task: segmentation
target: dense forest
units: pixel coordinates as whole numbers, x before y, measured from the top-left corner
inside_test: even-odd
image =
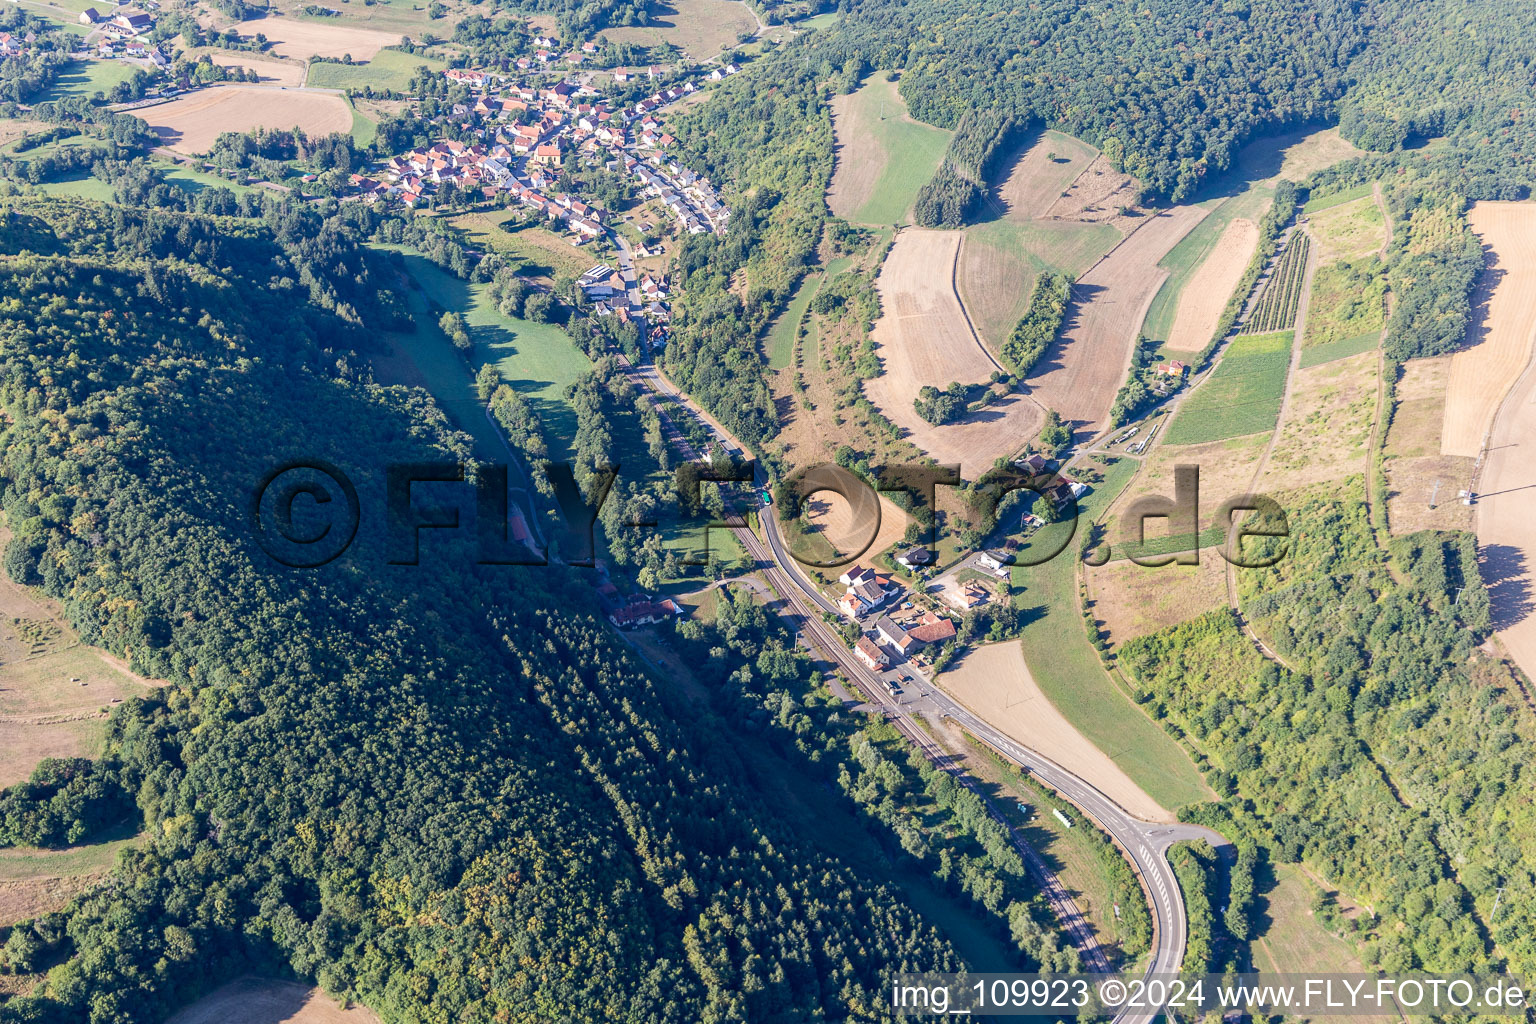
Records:
[[[1281,862],[1304,862],[1350,899],[1373,912],[1351,919],[1370,963],[1386,969],[1461,970],[1498,964],[1488,953],[1493,938],[1511,970],[1527,971],[1532,962],[1532,784],[1528,753],[1534,727],[1523,695],[1504,664],[1477,649],[1489,626],[1489,602],[1478,575],[1475,540],[1469,535],[1426,533],[1395,538],[1385,550],[1377,546],[1356,478],[1343,494],[1316,489],[1287,498],[1290,554],[1270,568],[1239,574],[1243,611],[1284,663],[1265,660],[1242,634],[1229,610],[1215,612],[1126,644],[1120,655],[1149,711],[1192,736],[1210,757],[1201,759],[1223,803],[1185,810],[1234,837],[1260,842]],[[1490,933],[1489,914],[1502,886],[1505,894]]]
[[[852,0],[831,46],[836,61],[856,58],[878,68],[906,68],[900,90],[915,118],[958,130],[950,151],[986,154],[1017,120],[1036,119],[1086,139],[1158,197],[1178,201],[1194,195],[1204,181],[1229,167],[1240,145],[1266,130],[1313,121],[1338,120],[1346,137],[1368,151],[1397,152],[1443,135],[1455,143],[1440,159],[1454,162],[1468,181],[1463,194],[1482,199],[1508,184],[1527,184],[1536,150],[1524,110],[1536,81],[1526,4],[1513,0],[1468,4],[1458,0],[1160,0],[1084,5],[1061,0],[1019,6],[997,0]],[[945,160],[926,192],[935,211],[964,209],[971,199],[966,161]],[[951,223],[936,212],[930,223]]]
[[[129,806],[148,834],[110,883],[79,897],[62,917],[23,927],[27,960],[51,971],[41,990],[0,1007],[6,1022],[153,1020],[238,972],[293,971],[402,1020],[492,1020],[555,1004],[563,1020],[876,1019],[887,971],[961,966],[957,954],[890,886],[788,829],[721,744],[708,742],[596,619],[589,583],[570,570],[479,566],[467,541],[424,539],[421,567],[387,565],[383,466],[467,454],[467,445],[418,390],[375,386],[361,370],[374,330],[400,320],[383,271],[346,222],[279,204],[240,218],[56,200],[10,200],[0,223],[0,275],[11,301],[0,314],[0,398],[6,413],[0,499],[13,534],[5,569],[57,597],[83,636],[173,686],[115,710],[101,762],[49,762],[0,804],[5,841],[78,842]],[[877,756],[848,737],[849,796],[877,807],[914,785],[957,823],[946,835],[904,840],[982,914],[994,908],[1023,965],[1068,962],[1040,917],[1037,900],[968,810],[889,745]],[[341,560],[309,573],[271,562],[250,534],[246,505],[274,459],[327,460],[355,479],[363,515],[357,541]],[[776,639],[753,656],[787,715],[798,668]]]

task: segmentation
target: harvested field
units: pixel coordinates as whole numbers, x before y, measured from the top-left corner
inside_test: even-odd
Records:
[[[1477,457],[1500,403],[1531,358],[1533,338],[1536,334],[1536,203],[1479,202],[1468,213],[1469,224],[1490,252],[1490,263],[1481,283],[1474,313],[1476,327],[1469,331],[1466,345],[1452,356],[1447,388],[1441,453]]]
[[[725,49],[736,46],[742,36],[752,34],[758,25],[748,5],[734,0],[663,0],[650,8],[648,23],[642,27],[609,28],[599,34],[603,41],[653,47],[672,44],[697,61],[714,56]]]
[[[1091,605],[1090,610],[1109,635],[1110,642],[1117,647],[1132,639],[1184,622],[1210,611],[1227,606],[1226,569],[1227,563],[1217,550],[1206,549],[1201,552],[1199,565],[1172,564],[1158,567],[1144,567],[1128,560],[1116,560],[1099,567],[1086,567]]]
[[[378,1017],[364,1007],[342,1008],[337,1002],[317,988],[293,982],[248,978],[242,978],[217,990],[171,1017],[165,1024],[377,1024]]]
[[[286,16],[269,16],[240,22],[235,28],[245,37],[263,34],[271,43],[271,52],[278,56],[306,61],[315,56],[341,58],[350,55],[353,60],[368,61],[384,47],[400,44],[401,34],[359,27],[340,22],[323,24]]]
[[[1139,206],[1141,190],[1135,179],[1114,169],[1106,158],[1098,155],[1050,206],[1044,216],[1053,219],[1111,223],[1125,235],[1133,231],[1146,214]]]
[[[832,213],[857,224],[896,224],[907,220],[918,191],[932,176],[944,154],[951,133],[913,120],[908,114],[896,83],[874,75],[854,93],[835,97],[831,103],[836,140],[836,165],[826,198]]]
[[[297,87],[304,85],[306,67],[303,62],[290,62],[238,51],[232,51],[217,47],[200,47],[186,52],[190,60],[206,55],[214,64],[224,67],[240,67],[259,75],[259,84],[264,84]]]
[[[1253,221],[1240,217],[1228,223],[1211,251],[1180,295],[1167,347],[1171,350],[1183,352],[1199,352],[1213,338],[1222,313],[1252,259],[1258,243],[1258,227]]]
[[[1114,762],[1073,727],[1040,690],[1027,667],[1018,641],[976,647],[938,678],[936,682],[992,726],[1093,784],[1130,813],[1148,821],[1172,821],[1172,816],[1129,778]]]
[[[1198,207],[1182,206],[1157,214],[1080,278],[1073,289],[1074,301],[1069,308],[1061,340],[1048,351],[1028,380],[1034,398],[1079,428],[1096,429],[1106,422],[1115,394],[1126,378],[1131,350],[1154,296],[1169,272],[1157,264],[1209,211]]]
[[[60,909],[74,896],[108,873],[115,863],[118,852],[136,841],[134,837],[125,836],[76,847],[57,849],[42,849],[27,847],[12,847],[0,850],[0,926]]]
[[[1309,215],[1307,229],[1317,245],[1316,258],[1319,264],[1339,259],[1355,259],[1378,251],[1385,241],[1386,225],[1381,211],[1371,194],[1330,208]]]
[[[1295,490],[1308,485],[1365,473],[1369,463],[1369,444],[1376,403],[1378,356],[1372,351],[1297,371],[1291,381],[1289,398],[1271,456],[1256,490],[1267,493]]]
[[[259,127],[278,129],[299,127],[312,136],[335,132],[346,133],[352,129],[352,111],[342,97],[330,94],[301,92],[244,86],[221,86],[203,90],[189,96],[137,111],[169,148],[185,153],[206,153],[219,135],[225,132],[248,132]]]
[[[1451,355],[1405,362],[1396,389],[1397,401],[1385,441],[1388,517],[1391,533],[1400,535],[1423,529],[1472,529],[1473,509],[1455,500],[1456,493],[1470,487],[1473,458],[1440,455],[1446,384],[1452,360]],[[1428,501],[1439,480],[1439,487],[1451,500],[1437,500],[1435,508],[1429,508]]]
[[[1364,153],[1341,137],[1337,128],[1318,130],[1304,128],[1282,134],[1258,139],[1243,147],[1234,159],[1234,167],[1247,179],[1272,184],[1282,177],[1297,182],[1303,181],[1315,172]]]
[[[900,542],[909,523],[906,513],[884,496],[880,496],[878,503],[880,519],[878,528],[871,539],[870,523],[856,523],[853,505],[839,493],[832,491],[818,491],[809,496],[805,503],[805,522],[808,535],[820,537],[841,557],[851,560],[868,560]],[[876,502],[869,501],[865,516],[870,515]],[[867,490],[857,497],[864,499],[872,497]]]
[[[1050,129],[1020,149],[1010,162],[1008,173],[993,190],[991,198],[995,210],[1008,219],[1022,222],[1046,217],[1049,210],[1062,198],[1062,194],[1090,165],[1099,154],[1093,147],[1073,137]]]
[[[934,427],[917,414],[912,404],[922,386],[944,387],[951,382],[974,384],[985,382],[999,367],[970,328],[953,287],[954,264],[961,237],[959,232],[910,229],[899,234],[876,281],[884,310],[872,333],[885,372],[865,384],[865,395],[893,422],[906,430],[913,444],[942,463],[960,463],[967,477],[990,464],[997,456],[1010,454],[1032,437],[1044,413],[1023,395],[1014,395],[959,422]]]
[[[1120,240],[1120,233],[1109,225],[1053,221],[1017,222],[1002,218],[966,228],[955,273],[960,296],[976,330],[995,355],[1028,306],[1038,274],[1053,269],[1074,277],[1079,276]]]
[[[1477,486],[1476,525],[1484,576],[1493,604],[1493,623],[1510,655],[1529,678],[1536,678],[1536,516],[1531,515],[1531,497],[1536,491],[1536,459],[1530,454],[1536,446],[1536,372],[1530,367],[1531,343],[1536,323],[1536,204],[1478,203],[1471,212],[1472,227],[1493,251],[1490,296],[1480,337],[1473,348],[1452,355],[1443,449],[1449,449],[1452,433],[1467,439],[1471,424],[1456,418],[1482,415],[1479,402],[1466,400],[1485,396],[1468,388],[1467,371],[1480,363],[1494,373],[1492,355],[1477,356],[1479,349],[1498,347],[1500,367],[1521,359],[1523,368],[1508,373],[1516,381],[1495,412],[1487,455]]]

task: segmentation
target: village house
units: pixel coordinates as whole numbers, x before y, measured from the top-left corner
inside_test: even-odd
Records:
[[[869,668],[877,671],[886,667],[888,659],[883,651],[867,637],[861,636],[855,646],[855,654],[858,659]]]
[[[95,8],[88,8],[80,14],[78,20],[81,25],[96,25],[100,20],[100,15]]]
[[[890,617],[886,615],[881,617],[876,623],[876,631],[883,641],[905,657],[920,646],[918,642],[911,637],[909,633]]]
[[[920,566],[926,566],[932,563],[932,553],[924,547],[914,547],[897,555],[896,562],[907,569],[912,570]]]
[[[664,622],[680,616],[683,610],[671,598],[664,598],[659,601],[652,601],[643,595],[636,595],[631,598],[629,603],[611,613],[608,618],[617,628],[626,629]]]

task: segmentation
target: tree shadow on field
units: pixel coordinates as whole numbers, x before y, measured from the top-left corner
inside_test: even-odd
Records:
[[[1536,601],[1533,601],[1525,554],[1521,549],[1508,544],[1486,544],[1479,550],[1479,568],[1490,599],[1491,623],[1494,630],[1503,630],[1522,622],[1536,610]]]
[[[1026,379],[1034,380],[1052,371],[1063,367],[1062,356],[1068,346],[1065,336],[1082,325],[1082,312],[1104,290],[1104,286],[1078,282],[1071,285],[1069,306],[1062,322],[1062,326],[1046,351],[1030,371]]]

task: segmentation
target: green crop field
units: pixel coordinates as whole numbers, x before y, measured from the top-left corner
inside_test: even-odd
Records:
[[[1107,673],[1088,640],[1080,613],[1076,583],[1076,539],[1072,539],[1060,554],[1038,566],[1015,566],[1010,572],[1017,604],[1026,612],[1021,646],[1031,674],[1052,704],[1091,742],[1116,762],[1146,793],[1168,810],[1211,797],[1196,769],[1179,745],[1137,707]],[[1085,530],[1129,483],[1138,464],[1123,457],[1106,471],[1104,480],[1080,500],[1077,529]],[[1035,547],[1047,553],[1073,524],[1064,523],[1041,530],[1018,556],[1026,561]]]
[[[1169,445],[1201,443],[1273,430],[1277,422],[1288,370],[1294,332],[1284,331],[1263,335],[1241,335],[1234,340],[1211,375],[1184,400],[1163,440]]]
[[[1247,191],[1224,201],[1181,240],[1158,264],[1170,273],[1153,300],[1141,332],[1148,338],[1166,341],[1172,333],[1179,299],[1185,288],[1215,247],[1227,225],[1241,217],[1258,223],[1273,199],[1273,188],[1255,185]]]
[[[811,302],[823,279],[820,273],[810,273],[803,276],[786,308],[771,325],[766,336],[765,353],[770,369],[783,369],[791,364],[796,335]]]
[[[372,143],[377,133],[377,122],[371,118],[363,114],[352,105],[352,127],[350,133],[355,143],[360,147],[366,147]]]
[[[1303,369],[1344,358],[1374,349],[1380,340],[1380,332],[1377,331],[1303,349],[1299,362],[1299,368]]]
[[[947,147],[951,132],[910,120],[895,84],[876,74],[847,99],[838,120],[839,160],[853,163],[849,173],[864,174],[871,169],[857,166],[860,161],[881,160],[872,192],[849,216],[849,220],[865,224],[894,224],[906,221],[919,189],[933,176]],[[866,146],[863,140],[873,138],[874,146]]]
[[[1302,208],[1302,212],[1309,215],[1371,195],[1374,187],[1368,183],[1336,192],[1323,195],[1309,200]]]
[[[435,72],[443,70],[447,65],[441,60],[384,48],[366,63],[345,64],[332,62],[311,62],[306,83],[307,87],[360,91],[370,87],[376,90],[405,91],[418,67],[425,66]]]

